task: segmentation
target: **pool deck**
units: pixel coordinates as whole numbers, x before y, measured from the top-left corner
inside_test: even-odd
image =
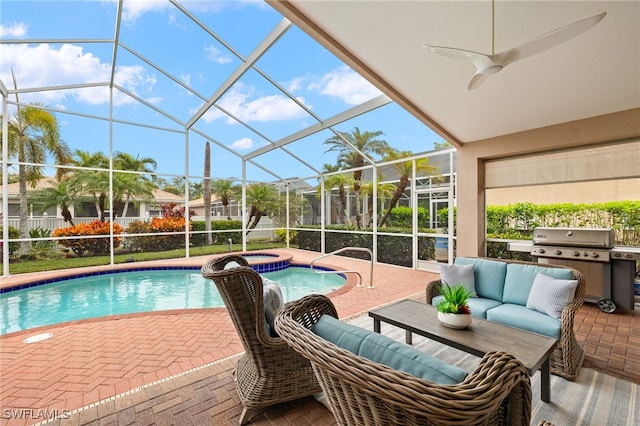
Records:
[[[226,425],[237,424],[242,410],[232,376],[237,357],[243,350],[232,324],[224,308],[138,314],[81,321],[0,336],[0,425],[27,425],[45,423],[49,425],[118,425],[133,424]],[[583,368],[591,368],[640,384],[640,305],[633,311],[605,314],[592,304],[585,304],[576,315],[574,327],[578,341],[584,346],[586,353]],[[354,288],[331,295],[341,318],[354,317],[382,304],[405,298],[424,301],[424,286],[438,274],[385,265],[376,265],[374,271],[374,289]],[[336,421],[328,410],[310,397],[272,407],[252,421],[252,425],[335,425]],[[361,271],[367,284],[370,263],[347,258],[331,257],[323,262],[336,267]],[[144,266],[201,266],[208,257],[167,261],[145,262]],[[318,253],[293,250],[266,250],[292,256],[294,261],[308,264]],[[52,333],[53,338],[25,345],[24,338],[43,332]],[[3,285],[17,279],[21,276],[0,279]],[[37,279],[55,273],[37,273]]]
[[[1,424],[13,425],[39,423],[50,415],[63,414],[140,389],[167,379],[181,381],[187,373],[219,368],[227,365],[234,356],[244,351],[225,308],[212,308],[144,313],[77,321],[7,334],[0,337],[0,392]],[[375,307],[423,292],[427,282],[437,278],[438,274],[381,264],[375,265],[373,277],[374,288],[368,288],[370,262],[334,256],[325,259],[320,263],[342,269],[358,270],[363,275],[364,287],[358,288],[352,280],[345,288],[330,295],[342,318],[354,316]],[[200,266],[211,256],[182,259],[131,263],[115,267],[168,266]],[[295,249],[260,250],[292,257],[294,262],[308,263],[319,254]],[[59,276],[61,272],[25,274],[4,278],[0,282],[2,287],[12,286],[21,281]],[[53,333],[51,338],[34,343],[24,343],[24,339],[42,333]],[[109,267],[74,269],[74,272],[114,269]],[[10,409],[22,410],[23,419],[15,419]],[[223,370],[229,380],[229,368]]]

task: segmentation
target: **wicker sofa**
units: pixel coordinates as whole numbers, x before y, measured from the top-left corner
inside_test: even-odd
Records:
[[[529,425],[531,413],[531,389],[529,376],[523,365],[511,355],[494,351],[485,355],[475,370],[460,383],[445,385],[437,384],[371,360],[326,340],[314,332],[317,324],[326,316],[337,318],[336,308],[327,297],[320,295],[309,295],[289,304],[276,316],[275,327],[278,333],[292,348],[310,361],[316,376],[326,396],[328,406],[339,425],[426,425],[449,424],[484,424]],[[378,334],[360,328],[362,333]]]
[[[469,299],[472,315],[506,325],[546,335],[558,339],[558,344],[551,357],[551,373],[574,381],[584,358],[584,350],[575,337],[574,328],[574,316],[583,303],[585,292],[585,279],[582,273],[567,266],[541,264],[532,262],[497,259],[457,257],[454,264],[460,267],[474,265],[472,273],[474,278],[477,295]],[[549,280],[549,285],[562,282],[561,278],[577,280],[573,297],[565,304],[556,307],[558,319],[537,310],[527,308],[529,296],[539,273],[553,276]],[[426,288],[426,303],[436,305],[440,301],[439,286],[443,283],[442,279],[429,282]],[[550,287],[549,295],[555,295],[553,287]]]

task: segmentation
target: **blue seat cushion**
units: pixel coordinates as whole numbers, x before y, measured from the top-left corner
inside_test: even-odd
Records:
[[[559,340],[561,335],[561,321],[553,318],[547,315],[516,304],[503,304],[487,311],[487,320],[501,324],[544,335]]]
[[[572,270],[563,268],[551,268],[543,266],[518,264],[508,264],[505,280],[503,297],[500,299],[505,303],[511,303],[526,306],[533,283],[539,273],[542,273],[550,277],[558,279],[567,280],[574,279]]]
[[[471,311],[471,315],[478,318],[486,319],[486,313],[488,310],[500,305],[502,303],[496,300],[484,298],[476,297],[469,298],[467,303]],[[436,306],[440,301],[445,299],[442,295],[438,295],[432,299],[432,305]]]
[[[339,320],[329,315],[323,315],[311,329],[315,334],[332,343],[355,354],[389,367],[429,381],[440,385],[455,384],[462,382],[468,374],[465,370],[452,366],[417,349],[389,338],[385,336]]]
[[[463,265],[474,264],[475,291],[479,297],[502,301],[504,285],[507,268],[507,264],[504,262],[482,259],[472,258],[456,257],[454,264],[459,265]]]

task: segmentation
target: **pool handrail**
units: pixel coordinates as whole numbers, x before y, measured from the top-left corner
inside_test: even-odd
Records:
[[[356,287],[363,287],[362,280],[362,275],[358,271],[352,270],[335,270],[337,271],[327,270],[323,271],[314,269],[314,262],[329,256],[335,255],[342,252],[347,251],[363,251],[369,253],[370,259],[370,277],[369,284],[366,288],[371,289],[375,288],[373,285],[373,254],[371,250],[367,248],[357,247],[344,247],[344,248],[322,255],[311,260],[310,265],[310,269],[316,273],[322,274],[323,273],[331,273],[335,274],[348,273],[352,273],[356,274],[358,278],[358,282]]]

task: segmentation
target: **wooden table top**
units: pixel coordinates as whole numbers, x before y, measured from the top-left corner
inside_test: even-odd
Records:
[[[509,353],[521,361],[531,374],[538,370],[554,349],[557,343],[556,339],[534,333],[473,317],[472,323],[467,329],[454,329],[443,325],[437,318],[437,309],[433,306],[413,300],[403,300],[368,312],[370,317],[456,348],[479,357],[490,351],[500,351]]]

